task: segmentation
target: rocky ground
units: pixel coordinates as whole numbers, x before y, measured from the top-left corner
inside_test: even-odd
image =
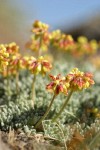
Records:
[[[57,150],[55,149],[59,150],[63,150],[63,148],[56,146],[52,146],[49,141],[48,143],[46,139],[48,137],[43,137],[43,135],[41,134],[37,134],[33,136],[28,135],[24,135],[26,134],[19,132],[21,133],[16,133],[13,131],[8,132],[10,133],[1,132],[0,135],[0,150]]]

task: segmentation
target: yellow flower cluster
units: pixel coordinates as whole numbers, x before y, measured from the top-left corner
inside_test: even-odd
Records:
[[[5,44],[6,51],[11,55],[14,55],[19,52],[19,47],[15,42],[11,42],[13,43]]]
[[[34,51],[39,51],[39,49],[42,49],[42,51],[47,51],[49,45],[50,39],[49,41],[50,36],[49,33],[43,33],[45,34],[41,35],[42,36],[37,38],[36,36],[32,35],[31,40],[32,40],[30,44],[28,45],[30,45],[30,49]]]
[[[86,37],[82,36],[81,36],[76,40],[78,41],[74,41],[73,37],[71,35],[67,35],[60,32],[62,31],[58,30],[55,30],[57,31],[53,31],[51,34],[51,42],[52,46],[56,47],[58,49],[63,50],[69,52],[74,56],[81,56],[95,54],[99,46],[97,42],[96,41],[96,40],[87,41],[89,40]]]
[[[20,55],[22,54],[16,53],[16,55],[14,55],[9,59],[9,63],[8,70],[5,75],[5,76],[10,75],[16,75],[17,72],[21,69],[26,69],[26,67],[27,61],[24,59],[25,58]]]
[[[31,43],[29,44],[29,48],[34,51],[39,51],[41,48],[42,51],[46,51],[48,48],[48,46],[50,41],[49,38],[50,40],[50,35],[48,31],[49,26],[48,25],[37,20],[36,20],[33,25],[32,33],[33,32],[34,33],[31,38]]]
[[[49,27],[48,25],[37,20],[36,20],[33,25],[33,29],[32,32],[34,33],[31,38],[31,42],[30,42],[28,47],[32,50],[35,51],[45,51],[47,50],[49,46],[51,46],[57,49],[59,49],[63,51],[65,51],[72,55],[77,57],[80,56],[90,55],[95,54],[99,46],[99,42],[98,44],[96,40],[93,40],[89,41],[86,37],[82,36],[80,36],[77,40],[76,42],[71,35],[62,33],[60,30],[55,30],[51,32],[49,32]]]
[[[45,75],[46,73],[46,72],[50,71],[52,67],[51,63],[42,56],[41,56],[37,59],[33,57],[29,56],[30,57],[26,56],[22,56],[19,52],[19,46],[16,45],[16,43],[12,43],[8,44],[4,44],[6,45],[1,44],[0,47],[0,73],[4,76],[16,75],[19,70],[22,69],[27,69],[29,70],[34,74],[42,73],[40,74]]]
[[[33,25],[33,31],[32,29],[33,33],[35,33],[37,35],[42,34],[48,31],[49,26],[47,24],[43,23],[40,21],[36,20]]]
[[[3,76],[7,77],[6,76],[14,75],[20,70],[18,69],[22,69],[26,67],[27,61],[19,52],[19,47],[16,43],[12,42],[14,43],[5,44],[1,44],[0,47],[0,72]]]
[[[70,84],[69,89],[73,89],[71,90],[76,91],[88,88],[92,85],[94,84],[94,80],[93,79],[92,80],[93,76],[92,74],[87,72],[87,73],[82,72],[77,69],[79,68],[74,68],[66,77],[66,82],[68,82]]]
[[[52,81],[52,82],[47,85],[46,88],[48,91],[53,92],[54,92],[55,95],[58,95],[60,93],[64,93],[66,96],[68,93],[69,82],[68,85],[65,81],[65,77],[61,77],[61,76],[59,73],[57,76],[49,75],[49,76]]]
[[[48,32],[49,27],[48,25],[37,20],[37,21],[34,22],[32,31],[34,34],[32,37],[32,42],[30,46],[31,49],[37,51],[47,50],[49,45],[53,46],[59,49],[70,52],[71,54],[76,55],[91,54],[95,53],[98,47],[97,41],[93,40],[89,42],[86,37],[79,37],[76,43],[71,35],[67,35],[63,33],[59,30],[54,31],[50,33],[49,30]],[[20,69],[29,69],[33,74],[37,74],[40,73],[44,75],[47,72],[52,68],[52,66],[42,55],[41,57],[41,53],[39,53],[38,58],[22,56],[19,51],[19,47],[16,43],[12,42],[13,43],[5,44],[1,44],[0,47],[0,73],[6,76],[13,74],[16,74],[19,70]],[[86,77],[86,75],[85,74],[84,77],[84,81]],[[81,78],[82,82],[83,82],[83,77]],[[84,86],[86,86],[85,84]],[[80,87],[81,89],[81,86]]]
[[[89,40],[85,37],[83,36],[79,36],[81,37],[78,37],[77,42],[76,41],[73,47],[73,52],[72,52],[74,56],[79,56],[90,55],[95,54],[98,48],[98,42],[97,44],[96,40],[87,41]]]
[[[51,38],[50,38],[52,46],[58,49],[65,50],[63,51],[68,51],[69,49],[69,51],[73,48],[74,42],[74,41],[71,35],[67,35],[63,33],[62,34],[60,30],[56,30],[51,33]]]
[[[60,93],[64,93],[64,94],[68,92],[69,90],[74,91],[76,91],[88,88],[92,85],[94,84],[93,76],[92,74],[87,72],[85,73],[78,70],[78,68],[74,68],[68,75],[65,76],[67,77],[62,77],[61,79],[61,75],[57,75],[57,77],[50,75],[50,77],[52,80],[52,82],[47,85],[46,88],[48,90],[55,93],[56,95]]]
[[[43,75],[44,75],[51,70],[52,66],[49,62],[48,60],[47,62],[46,58],[45,60],[43,56],[41,56],[37,59],[33,57],[30,57],[28,65],[29,70],[34,74],[39,74],[39,73]]]
[[[8,64],[9,53],[7,51],[4,45],[2,43],[0,46],[0,72],[1,72],[7,68]]]

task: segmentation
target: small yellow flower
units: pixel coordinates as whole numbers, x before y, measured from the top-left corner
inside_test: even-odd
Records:
[[[60,39],[61,35],[61,31],[60,30],[57,30],[53,31],[50,35],[50,39],[52,40],[56,39],[54,40]]]
[[[82,44],[86,44],[88,41],[88,40],[85,36],[82,36],[78,37],[78,42]]]
[[[42,51],[47,51],[48,47],[50,43],[50,34],[47,32],[46,32],[41,36],[43,37],[39,37],[37,38],[36,36],[32,35],[30,45],[29,43],[29,48],[34,51],[39,51],[40,48]],[[40,38],[41,38],[41,39],[40,40]]]
[[[33,25],[33,31],[32,29],[33,33],[34,33],[38,35],[40,34],[44,34],[43,33],[48,31],[49,26],[47,24],[43,23],[40,21],[36,20]]]
[[[0,46],[0,71],[1,73],[7,68],[8,64],[9,53],[7,51],[4,45],[2,43]]]
[[[10,55],[15,54],[19,52],[19,47],[15,42],[11,42],[13,43],[5,44],[5,46],[7,51]]]
[[[96,40],[87,41],[89,40],[85,37],[83,36],[79,36],[81,37],[78,37],[77,41],[74,46],[73,53],[74,56],[79,56],[90,55],[95,54],[99,46],[99,45],[96,41]]]
[[[94,76],[90,73],[85,73],[78,70],[78,68],[74,68],[66,77],[66,83],[67,81],[70,85],[70,87],[68,87],[74,91],[80,90],[88,88],[92,85],[94,84],[94,80],[92,79],[93,77]]]
[[[60,32],[62,31],[59,30],[54,31],[52,32],[50,37],[52,46],[53,46],[59,49],[64,50],[69,50],[73,47],[74,43],[74,41],[71,35],[67,35]]]
[[[7,63],[7,66],[4,70],[3,68],[2,75],[6,77],[7,76],[16,75],[16,72],[17,74],[19,70],[22,69],[26,69],[27,67],[28,61],[27,63],[26,57],[22,57],[21,54],[17,53],[15,55],[11,55],[9,59],[8,58],[8,62],[4,62]]]
[[[47,51],[48,49],[48,47],[50,43],[50,34],[48,30],[49,26],[48,25],[37,20],[36,20],[33,25],[33,30],[31,31],[35,34],[32,35],[31,40],[28,45],[29,48],[34,51],[39,51],[37,52],[42,51],[40,52],[44,51]]]
[[[52,67],[51,63],[49,63],[49,61],[44,59],[44,58],[45,57],[41,56],[37,59],[33,57],[30,57],[29,64],[29,70],[34,74],[39,74],[39,73],[43,75],[45,75],[47,71],[48,73],[50,71]]]

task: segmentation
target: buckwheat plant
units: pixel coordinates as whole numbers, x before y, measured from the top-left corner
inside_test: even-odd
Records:
[[[34,57],[30,57],[28,65],[28,69],[30,70],[32,74],[34,74],[33,82],[32,87],[32,105],[34,109],[35,94],[35,85],[36,75],[41,74],[44,76],[45,74],[46,76],[46,73],[50,71],[52,67],[51,63],[47,60],[43,58],[45,57],[41,56],[37,59]]]
[[[59,74],[56,76],[51,75],[49,76],[52,81],[52,82],[47,85],[46,88],[47,90],[53,93],[53,96],[51,101],[44,115],[35,126],[36,129],[47,116],[50,111],[52,105],[55,99],[58,94],[62,93],[66,95],[68,94],[68,91],[69,83],[67,84],[65,80],[65,77],[61,77],[61,75]]]
[[[36,129],[47,116],[50,111],[52,105],[54,101],[54,100],[58,94],[62,93],[66,95],[68,95],[67,98],[61,108],[56,117],[52,119],[52,122],[56,121],[61,114],[65,108],[71,97],[73,93],[73,92],[78,91],[89,88],[90,86],[94,84],[93,75],[90,73],[85,73],[78,70],[78,68],[74,68],[68,75],[65,76],[67,77],[61,77],[61,75],[60,74],[56,76],[49,75],[52,80],[52,82],[47,85],[46,88],[49,91],[53,93],[53,96],[51,101],[44,115],[35,126]]]
[[[57,118],[58,120],[58,118],[66,107],[66,106],[68,103],[73,93],[77,91],[83,91],[81,90],[89,88],[92,84],[93,85],[94,83],[93,76],[92,74],[87,72],[85,73],[78,70],[78,68],[74,68],[68,75],[66,75],[65,79],[67,84],[69,84],[68,90],[69,92],[68,96],[61,108],[56,117],[52,119],[54,120],[51,121],[56,121]]]
[[[19,71],[23,69],[26,69],[26,66],[27,62],[25,58],[20,54],[19,47],[16,43],[12,42],[13,43],[5,44],[6,49],[9,54],[9,60],[8,67],[7,71],[4,72],[4,76],[9,76],[13,75],[16,76],[16,91],[18,95],[19,89]]]
[[[48,25],[37,20],[36,20],[33,25],[33,29],[32,30],[33,34],[31,38],[30,49],[33,51],[37,51],[38,55],[37,53],[37,57],[41,56],[43,51],[47,51],[48,49],[48,47],[50,43],[50,37],[49,30],[48,32],[49,26]]]

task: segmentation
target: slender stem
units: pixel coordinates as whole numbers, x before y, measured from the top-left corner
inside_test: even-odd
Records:
[[[41,56],[41,47],[38,52],[38,57]]]
[[[7,94],[10,95],[10,85],[9,76],[7,76]]]
[[[50,110],[54,100],[56,96],[55,93],[47,109],[45,113],[39,121],[35,126],[36,129],[47,116]]]
[[[40,38],[40,44],[38,52],[38,57],[41,56],[42,50],[41,48],[42,44],[42,39],[43,35],[41,35]]]
[[[18,95],[19,91],[19,70],[16,74],[16,92]]]
[[[55,122],[61,114],[65,108],[70,99],[73,92],[73,90],[71,90],[67,98],[61,108],[57,115],[58,116],[55,116],[52,120],[52,122]]]
[[[16,67],[16,92],[18,95],[19,91],[19,62]]]
[[[35,91],[35,87],[36,75],[34,75],[32,86],[32,107],[34,108],[35,99],[36,95]]]
[[[7,94],[10,95],[10,83],[8,71],[9,69],[7,65],[7,78],[6,76],[7,82]]]

